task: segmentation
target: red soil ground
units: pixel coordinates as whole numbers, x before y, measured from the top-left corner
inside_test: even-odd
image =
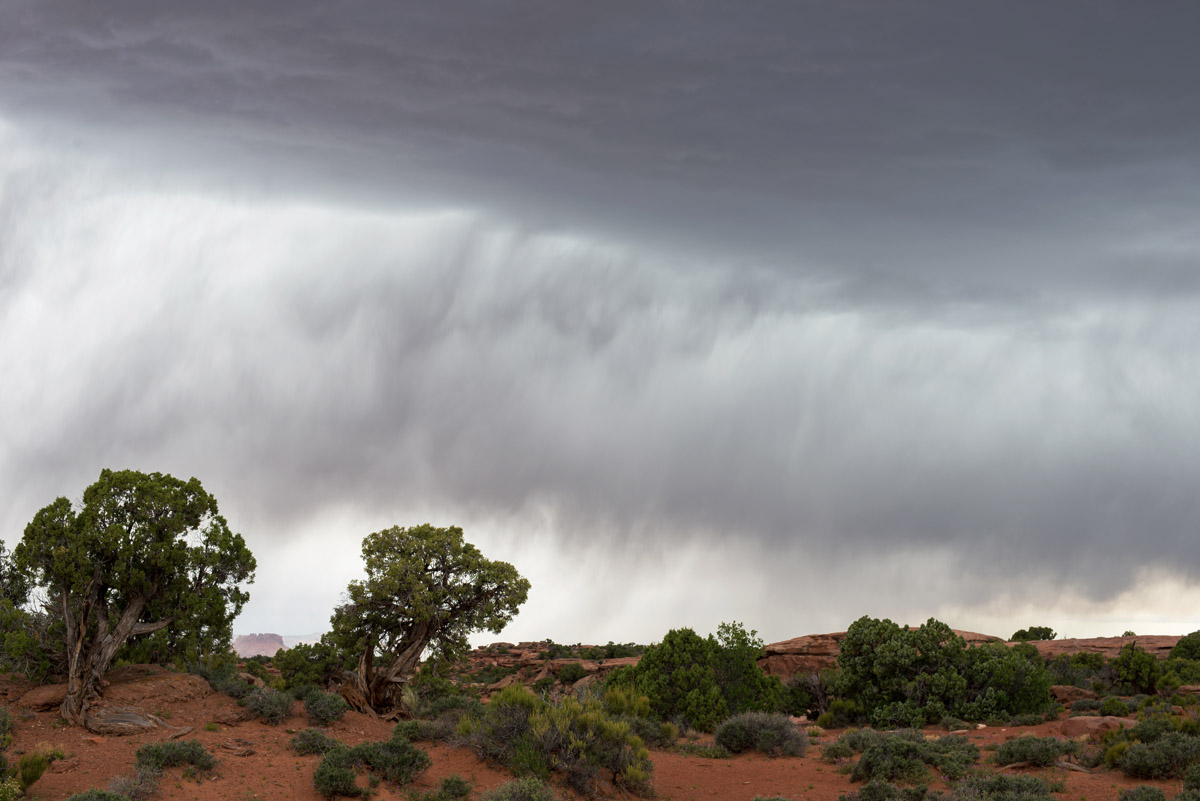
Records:
[[[216,693],[152,711],[169,713],[170,725],[195,727],[191,734],[216,754],[220,761],[215,773],[199,781],[185,779],[178,768],[165,773],[158,798],[202,801],[274,799],[320,800],[311,780],[318,756],[298,757],[287,748],[293,733],[308,726],[301,703],[293,706],[293,715],[277,727],[254,721],[215,725],[216,731],[205,730],[206,723],[233,718],[240,709],[233,700]],[[730,801],[748,801],[758,794],[810,801],[833,801],[856,788],[838,766],[821,762],[819,748],[810,748],[804,757],[771,759],[753,753],[729,759],[707,759],[660,751],[653,752],[656,798],[672,801],[701,801],[715,798]],[[91,787],[107,787],[113,776],[132,773],[137,747],[167,738],[164,729],[126,737],[99,737],[77,727],[61,726],[56,712],[24,712],[14,702],[24,688],[0,678],[0,697],[7,695],[15,726],[15,738],[7,753],[11,757],[44,743],[61,747],[69,757],[56,763],[30,790],[29,798],[56,801]],[[480,760],[471,750],[440,745],[420,744],[433,758],[433,767],[414,785],[420,789],[432,789],[445,777],[454,773],[475,783],[474,797],[513,778],[504,770]],[[1100,770],[1092,775],[1050,768],[1035,772],[1045,778],[1065,781],[1067,790],[1060,798],[1116,801],[1119,790],[1141,784],[1113,771]],[[349,744],[389,738],[392,723],[352,712],[328,729],[331,735]],[[1021,734],[1058,735],[1059,722],[1032,727],[981,728],[964,734],[983,748]],[[380,785],[374,799],[407,799],[408,790]],[[1172,796],[1180,791],[1180,782],[1151,782]],[[254,753],[241,757],[225,747],[252,748]],[[823,733],[821,743],[837,738],[837,732]],[[560,791],[562,798],[574,798],[569,792]],[[929,735],[944,733],[930,728]]]

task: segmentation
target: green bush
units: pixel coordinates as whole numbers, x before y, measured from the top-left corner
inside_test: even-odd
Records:
[[[8,747],[12,740],[12,734],[13,728],[11,715],[7,707],[0,707],[0,751]]]
[[[647,749],[626,723],[606,713],[600,701],[593,699],[583,701],[570,697],[552,704],[519,685],[512,685],[497,694],[478,717],[465,717],[459,724],[458,734],[484,756],[500,762],[517,774],[548,778],[551,772],[563,774],[569,787],[586,794],[592,791],[596,777],[602,769],[620,787],[639,793],[649,793],[652,766]]]
[[[436,725],[434,721],[422,720],[404,720],[395,724],[392,731],[392,739],[398,739],[410,742],[432,741],[440,738],[436,737]]]
[[[336,796],[358,796],[364,794],[357,785],[356,763],[351,757],[349,748],[338,747],[327,752],[315,770],[313,776],[314,786],[323,797],[330,799]]]
[[[49,766],[50,760],[44,753],[34,752],[21,756],[17,765],[16,775],[22,791],[25,791],[41,777]]]
[[[399,786],[408,785],[431,765],[430,757],[405,740],[394,739],[390,741],[367,742],[349,748],[340,744],[327,751],[314,772],[313,781],[318,792],[326,798],[332,798],[339,795],[350,796],[364,795],[363,791],[357,786],[357,770],[362,768],[375,779],[385,780]]]
[[[863,785],[856,793],[843,794],[839,797],[839,801],[923,801],[927,798],[928,792],[924,786],[902,788],[881,780],[872,780]]]
[[[734,754],[753,749],[770,756],[802,756],[807,746],[807,741],[788,716],[780,713],[748,712],[729,718],[717,728],[714,739],[716,744]]]
[[[6,778],[0,778],[0,801],[16,801],[21,798],[24,794],[19,782],[15,777],[8,777]]]
[[[717,637],[702,638],[690,629],[671,630],[660,644],[647,649],[639,663],[629,673],[619,672],[610,677],[609,687],[631,678],[638,691],[647,696],[656,715],[665,720],[683,720],[691,727],[710,732],[717,723],[730,715],[746,711],[777,711],[784,703],[783,685],[777,677],[765,675],[757,665],[757,659],[763,655],[763,644],[754,631],[747,631],[739,622],[719,624]]]
[[[43,683],[61,667],[65,665],[65,652],[63,634],[64,623],[43,614],[26,612],[11,600],[0,597],[0,672],[22,674],[35,683]]]
[[[1183,636],[1169,652],[1169,658],[1176,658],[1190,660],[1200,660],[1200,631],[1196,631]]]
[[[1075,714],[1087,712],[1092,712],[1099,711],[1102,705],[1102,701],[1095,699],[1081,699],[1072,703],[1070,707],[1070,711]]]
[[[982,801],[986,799],[995,799],[995,801],[1049,801],[1053,800],[1051,785],[1038,777],[1021,775],[992,774],[994,775],[969,776],[953,788],[946,801]]]
[[[141,746],[136,752],[136,765],[160,771],[166,768],[188,764],[200,771],[211,770],[216,764],[216,758],[197,740],[170,740]]]
[[[1200,764],[1193,764],[1185,771],[1183,783],[1183,790],[1189,790],[1200,791]]]
[[[1200,761],[1200,738],[1187,736],[1177,732],[1169,732],[1151,743],[1133,742],[1118,756],[1117,764],[1126,775],[1138,779],[1158,779],[1181,778],[1190,766]]]
[[[542,781],[536,778],[526,777],[500,786],[484,794],[481,801],[557,801],[557,797],[553,790]]]
[[[129,797],[118,793],[107,790],[92,788],[75,794],[69,797],[66,801],[130,801]],[[0,795],[0,800],[4,796]]]
[[[1162,674],[1162,666],[1156,658],[1144,650],[1137,647],[1135,643],[1127,643],[1121,649],[1113,664],[1117,681],[1139,692],[1150,694],[1156,690],[1157,683]]]
[[[339,741],[318,730],[309,728],[299,732],[290,740],[290,747],[296,754],[303,755],[325,754],[342,744]]]
[[[1006,741],[1000,745],[993,757],[995,763],[1002,766],[1025,762],[1037,767],[1049,767],[1066,755],[1076,753],[1079,745],[1073,741],[1027,735]]]
[[[1111,676],[1107,675],[1110,671],[1106,667],[1106,663],[1102,654],[1086,652],[1071,654],[1061,654],[1047,661],[1046,666],[1053,684],[1090,688],[1095,681],[1106,686],[1111,685]]]
[[[1100,704],[1098,710],[1101,715],[1123,717],[1130,715],[1130,709],[1121,698],[1114,696],[1107,696]]]
[[[290,694],[269,688],[257,688],[244,699],[245,706],[270,725],[277,725],[290,716],[294,700]]]
[[[966,720],[985,720],[999,716],[1005,721],[1020,713],[1043,713],[1054,706],[1049,694],[1050,676],[1036,648],[1026,643],[1010,648],[997,642],[971,648],[944,623],[931,619],[917,629],[903,628],[891,621],[863,617],[852,624],[840,646],[836,691],[840,697],[857,703],[875,726],[886,728],[928,725],[950,715]]]
[[[1023,642],[1030,641],[1045,641],[1054,640],[1057,635],[1055,631],[1049,627],[1039,626],[1034,626],[1027,629],[1023,629],[1019,630],[1012,635],[1010,640]]]
[[[430,757],[407,741],[395,740],[363,743],[350,748],[350,756],[353,761],[364,766],[373,774],[379,775],[385,780],[400,786],[409,784],[432,764]]]
[[[572,662],[566,664],[561,667],[557,674],[558,681],[567,684],[572,684],[588,675],[587,670],[579,663]]]
[[[279,649],[272,660],[272,664],[279,672],[286,689],[290,690],[296,687],[305,685],[324,688],[336,677],[342,666],[336,657],[331,646],[323,643],[299,644],[289,649]]]
[[[1142,785],[1137,787],[1119,790],[1118,801],[1166,801],[1165,795],[1161,789],[1146,785]]]
[[[856,751],[856,745],[862,744],[861,756],[851,771],[852,781],[864,781],[875,779],[914,782],[923,780],[929,767],[934,767],[943,775],[951,779],[961,778],[968,767],[978,760],[979,752],[976,746],[964,737],[951,735],[927,741],[919,730],[880,734],[876,737],[862,738],[859,743],[848,741]]]
[[[349,709],[349,704],[341,695],[314,690],[304,699],[305,711],[310,721],[314,724],[320,726],[326,726],[342,718]],[[289,700],[288,706],[290,711],[290,696],[286,696]]]

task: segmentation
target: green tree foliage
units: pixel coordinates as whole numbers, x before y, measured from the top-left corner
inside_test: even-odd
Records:
[[[1200,660],[1200,631],[1196,631],[1182,637],[1172,649],[1169,654],[1170,659]]]
[[[365,709],[382,709],[396,705],[401,684],[412,674],[422,655],[428,651],[433,659],[452,661],[469,649],[467,635],[479,629],[499,633],[527,598],[529,584],[510,563],[488,560],[475,547],[464,541],[461,527],[438,528],[427,524],[408,528],[395,527],[367,535],[362,546],[367,578],[349,583],[346,602],[335,610],[325,642],[332,646],[339,660],[353,660],[351,703]]]
[[[1126,643],[1112,662],[1118,682],[1142,693],[1154,693],[1162,673],[1162,666],[1154,656],[1132,643]]]
[[[311,644],[300,643],[291,648],[278,650],[272,660],[272,664],[279,672],[284,682],[284,688],[290,690],[303,686],[324,687],[337,676],[343,666],[329,643],[320,642]]]
[[[893,622],[864,617],[852,624],[840,647],[839,666],[835,687],[838,695],[857,704],[875,725],[883,727],[921,726],[937,722],[948,715],[966,720],[1044,711],[1051,705],[1049,676],[1034,646],[1025,644],[1010,648],[994,642],[971,648],[944,623],[931,619],[917,629],[903,628]]]
[[[717,637],[702,638],[689,628],[668,631],[660,644],[648,648],[637,666],[628,674],[639,691],[648,697],[655,713],[663,719],[682,719],[694,728],[710,732],[716,724],[730,715],[750,711],[776,711],[784,702],[783,686],[778,677],[764,675],[755,662],[763,653],[763,645],[754,631],[746,631],[741,623],[721,623]]]
[[[1047,641],[1055,639],[1057,635],[1055,631],[1049,627],[1039,626],[1035,626],[1019,630],[1013,634],[1010,640],[1023,642],[1030,641]]]
[[[79,724],[87,707],[97,696],[101,680],[120,650],[132,639],[163,631],[164,648],[181,657],[188,651],[228,648],[232,623],[249,596],[240,586],[252,581],[255,561],[241,536],[231,532],[215,501],[194,477],[186,482],[166,474],[103,470],[98,480],[84,491],[80,509],[61,497],[35,514],[14,553],[15,563],[47,591],[48,607],[64,625],[68,692],[61,708],[64,719]]]

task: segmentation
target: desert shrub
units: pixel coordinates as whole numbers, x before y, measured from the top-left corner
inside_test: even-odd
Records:
[[[675,724],[667,721],[659,721],[651,718],[630,716],[620,716],[618,719],[628,724],[632,733],[642,740],[645,745],[657,748],[668,748],[678,740],[679,730]]]
[[[21,756],[17,763],[16,775],[22,791],[24,792],[42,776],[50,764],[50,760],[44,753],[33,752]]]
[[[136,765],[160,771],[165,768],[183,765],[190,765],[201,771],[211,770],[216,764],[216,758],[197,740],[169,740],[141,746],[136,753]]]
[[[19,781],[14,777],[9,777],[5,778],[0,778],[0,801],[16,801],[21,798],[24,794]]]
[[[397,722],[392,731],[392,739],[399,739],[411,742],[431,741],[436,739],[436,725],[434,721],[422,720],[406,720]]]
[[[1136,692],[1153,693],[1162,674],[1162,666],[1156,658],[1144,650],[1137,647],[1135,643],[1126,643],[1112,662],[1117,681],[1123,685],[1133,688]]]
[[[948,731],[952,732],[968,730],[975,728],[970,724],[952,716],[946,716],[940,721],[939,725]]]
[[[357,784],[357,770],[362,768],[374,778],[385,780],[399,786],[408,784],[430,767],[431,761],[428,755],[417,749],[407,741],[394,739],[390,741],[368,742],[351,747],[339,744],[327,751],[314,772],[313,779],[317,791],[327,799],[338,795],[355,796],[364,794]]]
[[[557,676],[558,681],[567,684],[572,684],[588,675],[586,669],[579,663],[568,663],[559,670]]]
[[[257,688],[244,698],[245,706],[270,725],[278,725],[290,715],[294,700],[290,694],[269,688]]]
[[[985,720],[1000,715],[1004,721],[1020,713],[1042,713],[1053,705],[1049,694],[1050,676],[1034,646],[1025,643],[1010,648],[996,642],[968,648],[964,640],[943,623],[931,619],[917,629],[902,628],[890,620],[876,620],[864,616],[852,624],[840,646],[836,692],[843,698],[856,702],[876,727],[923,726],[950,715],[967,720]]]
[[[717,745],[697,742],[683,742],[674,746],[673,750],[683,755],[709,759],[727,759],[732,756],[727,750]]]
[[[42,683],[65,667],[64,626],[61,620],[54,619],[42,613],[31,613],[24,610],[10,599],[0,597],[0,672],[22,674],[35,683]]]
[[[881,780],[872,780],[863,785],[856,793],[843,794],[839,797],[839,801],[924,801],[928,794],[927,790],[924,786],[914,787],[899,787]]]
[[[1181,778],[1189,767],[1200,760],[1200,738],[1186,736],[1177,732],[1169,732],[1151,743],[1131,742],[1117,757],[1117,764],[1126,775],[1138,779],[1156,779]]]
[[[67,801],[130,801],[129,797],[113,791],[94,788],[86,790],[68,797]],[[3,801],[8,801],[1,792],[0,797]]]
[[[1130,715],[1130,709],[1121,698],[1114,696],[1107,696],[1100,704],[1098,710],[1101,715],[1110,716],[1118,716],[1122,717]]]
[[[1200,631],[1196,631],[1183,636],[1169,652],[1168,658],[1177,658],[1191,660],[1200,660]]]
[[[734,754],[753,749],[770,756],[802,756],[807,746],[807,741],[788,716],[780,713],[746,712],[727,719],[716,730],[714,742]]]
[[[783,686],[778,678],[764,674],[757,666],[757,659],[763,655],[763,644],[754,631],[748,631],[739,623],[721,623],[716,637],[702,638],[690,629],[671,630],[660,644],[648,648],[637,666],[610,678],[610,687],[629,676],[639,692],[648,697],[655,715],[668,720],[681,719],[694,728],[709,732],[723,718],[745,711],[775,711],[783,704]]]
[[[430,757],[407,741],[394,739],[389,741],[362,743],[349,749],[351,760],[366,767],[370,773],[380,775],[385,780],[400,786],[410,783],[431,765]]]
[[[222,655],[204,662],[194,662],[188,664],[188,672],[203,677],[215,691],[222,693],[240,701],[248,696],[256,688],[253,684],[241,678],[238,674],[237,665],[235,661],[227,655]]]
[[[1056,633],[1053,629],[1043,626],[1034,626],[1027,629],[1018,630],[1010,638],[1011,641],[1046,641],[1055,639]]]
[[[131,801],[149,801],[157,792],[162,773],[160,769],[145,765],[135,767],[134,775],[120,775],[113,778],[107,790]]]
[[[436,790],[409,792],[408,801],[464,801],[469,798],[473,787],[471,782],[456,775],[451,775],[442,780],[439,786]]]
[[[270,682],[270,676],[262,662],[254,658],[250,658],[244,664],[244,672],[265,682]]]
[[[341,719],[350,708],[348,703],[341,695],[314,690],[304,699],[305,711],[310,721],[319,726],[327,726],[331,723]],[[289,695],[288,700],[289,711],[291,699]]]
[[[1111,685],[1111,677],[1106,676],[1106,663],[1102,654],[1086,652],[1072,654],[1062,654],[1047,660],[1046,667],[1053,684],[1067,685],[1088,688],[1095,681]]]
[[[338,796],[357,796],[363,794],[356,784],[357,777],[354,761],[351,757],[349,748],[339,747],[328,751],[315,770],[313,776],[314,786],[321,795],[328,799]]]
[[[1078,744],[1073,741],[1047,737],[1037,737],[1028,735],[1006,741],[1000,745],[993,757],[995,763],[1002,766],[1018,763],[1027,763],[1039,767],[1049,767],[1066,755],[1075,753],[1078,749]]]
[[[647,745],[662,748],[670,747],[679,738],[679,729],[672,722],[658,720],[654,715],[648,698],[631,687],[611,686],[606,689],[600,699],[602,707],[607,714],[629,724],[631,731],[635,734]]]
[[[1200,764],[1193,764],[1185,771],[1183,783],[1183,790],[1200,791]]]
[[[968,767],[978,760],[979,752],[976,746],[964,737],[950,736],[926,740],[919,730],[883,734],[875,738],[864,738],[860,758],[851,771],[852,781],[866,781],[872,779],[918,781],[926,776],[927,766],[935,767],[940,773],[951,779],[961,778]]]
[[[970,776],[955,786],[944,801],[1051,801],[1053,791],[1061,792],[1061,786],[1054,787],[1038,777],[1021,775],[992,774],[988,775]]]
[[[618,786],[640,793],[649,793],[652,766],[647,749],[626,723],[607,714],[597,699],[583,701],[570,697],[551,704],[520,685],[513,685],[499,692],[480,716],[462,718],[458,734],[483,755],[502,763],[516,774],[547,778],[551,772],[563,773],[569,786],[583,793],[591,793],[597,775],[603,769]]]
[[[1164,716],[1156,715],[1140,721],[1127,731],[1127,738],[1145,743],[1152,743],[1157,741],[1167,734],[1174,730],[1172,720]]]
[[[324,754],[341,745],[339,741],[316,729],[305,729],[296,734],[290,741],[290,747],[296,754],[303,755]]]
[[[1044,714],[1028,713],[1020,714],[1013,716],[1009,722],[1009,725],[1018,727],[1039,725],[1047,720],[1047,716],[1053,714],[1049,711]]]
[[[0,750],[6,749],[12,740],[12,720],[11,715],[7,707],[0,707]]]
[[[276,652],[271,662],[279,672],[286,689],[290,690],[295,687],[305,685],[324,688],[334,679],[342,666],[336,657],[331,646],[324,643],[298,644],[289,649],[282,649]]]
[[[1081,699],[1072,703],[1069,710],[1074,714],[1099,711],[1103,703],[1097,699]]]
[[[481,711],[483,706],[477,698],[464,694],[440,695],[427,701],[421,700],[421,717],[430,718],[438,718],[450,712],[456,713],[455,718],[465,713],[477,713]]]
[[[557,797],[553,790],[542,781],[535,778],[528,777],[519,779],[500,786],[484,794],[481,801],[557,801]]]
[[[1118,801],[1166,801],[1165,795],[1161,789],[1147,785],[1143,785],[1136,787],[1119,790]]]

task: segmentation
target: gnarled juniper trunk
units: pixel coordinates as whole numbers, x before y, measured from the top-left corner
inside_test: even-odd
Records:
[[[375,648],[366,648],[360,656],[355,670],[348,674],[349,682],[343,693],[349,703],[359,711],[370,713],[394,709],[399,703],[401,689],[414,673],[422,653],[428,645],[431,627],[423,623],[414,629],[415,640],[399,650],[391,660],[382,668],[375,666]]]
[[[170,619],[149,623],[137,622],[147,604],[143,597],[134,595],[120,615],[115,626],[110,626],[107,606],[90,586],[78,609],[73,609],[69,598],[63,594],[60,603],[67,631],[67,663],[68,667],[67,690],[61,709],[62,718],[73,724],[82,725],[88,709],[99,696],[102,681],[120,648],[130,637],[154,632],[170,624]]]

